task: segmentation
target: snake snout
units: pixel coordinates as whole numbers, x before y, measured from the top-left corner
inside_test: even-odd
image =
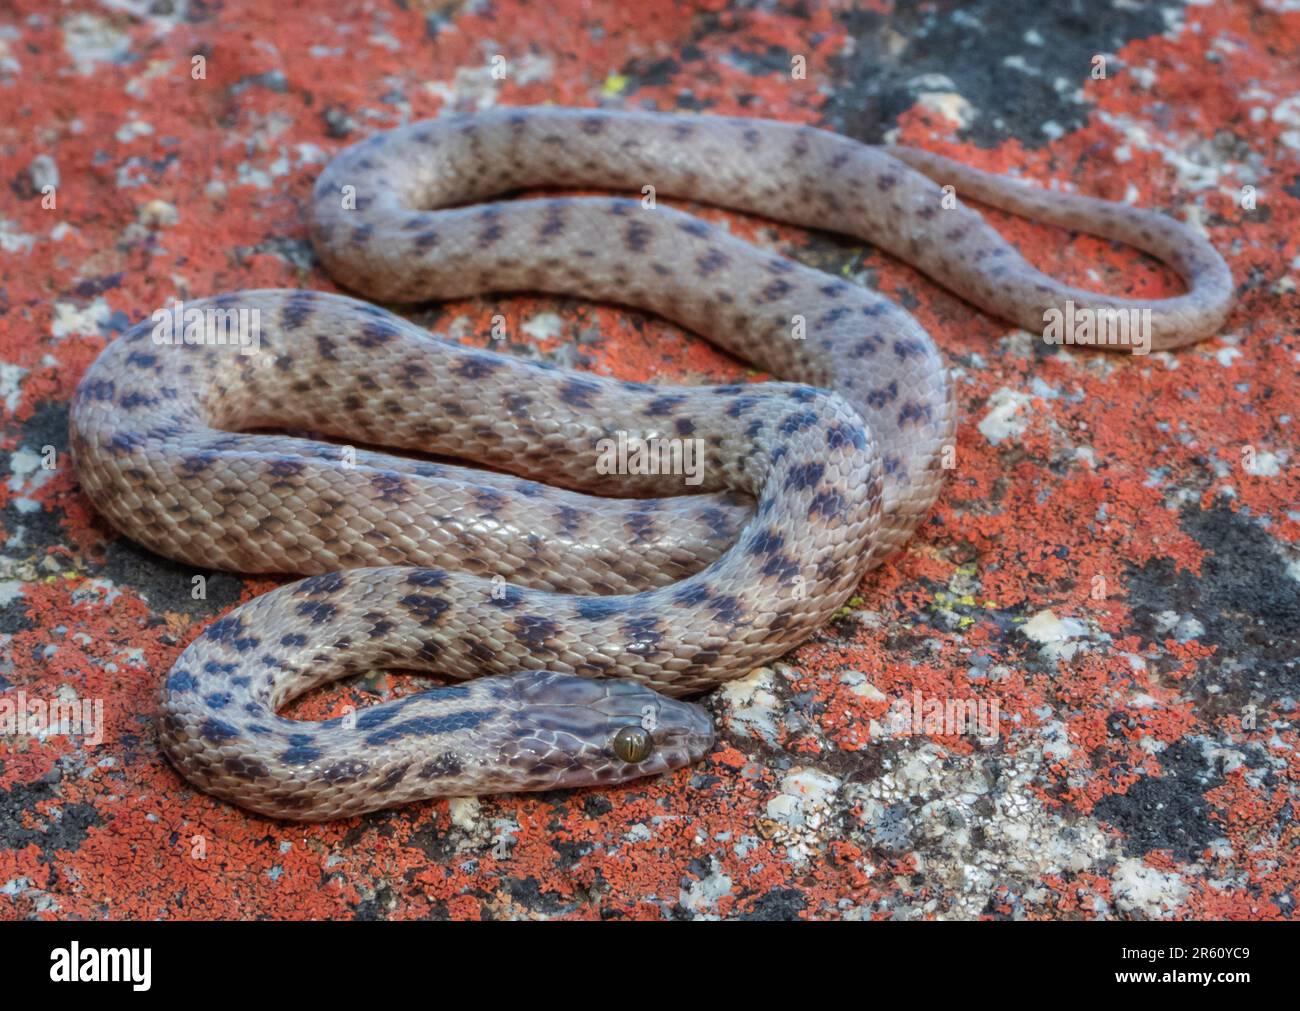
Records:
[[[715,735],[711,717],[707,710],[697,705],[657,696],[659,708],[656,715],[657,724],[651,732],[658,750],[682,756],[678,762],[670,760],[669,768],[700,761],[713,747]]]
[[[521,708],[519,718],[532,726],[526,743],[530,756],[561,776],[553,785],[574,786],[619,782],[683,767],[700,760],[713,746],[714,732],[710,715],[700,706],[671,699],[641,685],[625,680],[595,680],[548,672],[535,672],[518,678],[515,689]]]

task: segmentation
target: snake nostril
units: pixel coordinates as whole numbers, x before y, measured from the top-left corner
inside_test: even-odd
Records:
[[[632,764],[641,762],[649,757],[653,749],[653,743],[650,733],[640,726],[624,726],[614,736],[611,743],[613,751],[622,761]]]

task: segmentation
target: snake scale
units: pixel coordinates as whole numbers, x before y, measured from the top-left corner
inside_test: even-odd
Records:
[[[925,330],[886,297],[742,242],[717,225],[642,198],[561,195],[493,202],[496,196],[538,188],[657,192],[867,239],[991,314],[1041,332],[1045,310],[1066,305],[1149,309],[1152,347],[1171,348],[1214,333],[1232,302],[1232,279],[1222,259],[1199,234],[1155,212],[1016,184],[919,150],[873,147],[818,129],[763,120],[539,107],[450,116],[379,133],[335,156],[314,186],[311,234],[320,259],[340,284],[381,302],[407,303],[518,289],[575,295],[640,307],[692,329],[786,382],[681,388],[617,381],[444,341],[377,306],[338,295],[292,290],[243,291],[198,303],[206,311],[256,310],[259,351],[245,355],[209,340],[162,344],[146,320],[109,344],[83,378],[71,408],[71,443],[82,487],[115,528],[158,553],[203,569],[306,575],[217,619],[183,651],[165,680],[158,723],[162,747],[178,770],[201,789],[269,816],[321,821],[431,797],[615,783],[697,762],[713,745],[710,716],[684,700],[782,655],[840,609],[866,571],[903,543],[937,498],[956,414],[943,359]],[[1188,291],[1161,301],[1129,301],[1074,289],[1041,273],[945,188],[1014,213],[1131,244],[1173,266]],[[322,722],[286,720],[276,710],[315,686],[373,668],[435,672],[453,683]],[[699,440],[700,482],[687,487],[680,473],[606,472],[597,450],[621,436],[633,441]]]

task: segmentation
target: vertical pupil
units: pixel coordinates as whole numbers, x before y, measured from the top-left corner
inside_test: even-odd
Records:
[[[632,763],[643,761],[651,752],[651,743],[649,735],[641,727],[624,727],[618,731],[614,738],[613,743],[614,750],[618,757],[627,762]]]

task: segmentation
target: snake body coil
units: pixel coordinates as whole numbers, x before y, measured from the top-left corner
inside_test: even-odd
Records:
[[[610,300],[658,312],[791,383],[671,389],[581,375],[439,340],[395,315],[355,299],[305,291],[245,291],[192,305],[206,314],[255,313],[259,350],[250,355],[208,342],[159,344],[148,320],[106,347],[73,399],[70,436],[83,489],[116,528],[155,551],[198,567],[311,575],[251,601],[214,623],[184,651],[164,683],[160,742],[179,771],[204,790],[268,815],[321,821],[429,797],[618,782],[696,762],[713,743],[708,713],[675,697],[701,692],[781,655],[827,621],[871,567],[904,542],[936,498],[956,419],[944,363],[925,330],[883,296],[755,248],[692,216],[636,200],[594,196],[482,203],[512,189],[555,186],[658,191],[869,239],[990,312],[1036,330],[1053,307],[1149,308],[1152,347],[1173,347],[1213,333],[1231,303],[1231,275],[1206,241],[1168,218],[1120,205],[1028,189],[916,150],[872,148],[820,130],[758,120],[537,108],[431,120],[377,135],[339,154],[315,185],[313,236],[320,258],[341,284],[380,300],[410,302],[507,290],[538,290]],[[945,205],[941,183],[1013,212],[1132,243],[1177,268],[1189,292],[1160,302],[1127,301],[1072,289],[1033,269],[971,209]],[[461,682],[322,723],[285,720],[276,709],[317,685],[372,668],[432,671]],[[700,440],[699,484],[687,486],[680,473],[607,473],[600,455],[621,439],[632,446]],[[495,469],[468,469],[288,435],[242,434],[253,428],[312,432],[346,442],[460,457]]]

